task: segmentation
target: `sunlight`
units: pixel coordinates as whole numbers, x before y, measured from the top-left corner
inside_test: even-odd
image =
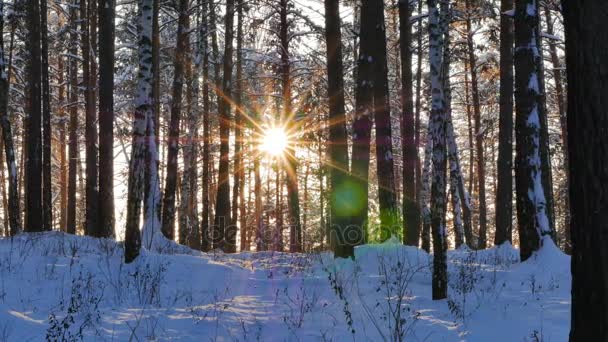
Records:
[[[280,127],[272,127],[267,129],[264,133],[259,147],[260,151],[264,152],[272,156],[279,156],[285,153],[287,147],[289,142],[289,139],[284,129]]]

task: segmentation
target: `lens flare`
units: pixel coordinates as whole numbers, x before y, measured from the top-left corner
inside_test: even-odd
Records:
[[[272,156],[279,156],[285,153],[289,143],[289,139],[284,129],[277,127],[273,127],[266,130],[263,135],[260,146],[259,147],[260,151],[264,152]]]

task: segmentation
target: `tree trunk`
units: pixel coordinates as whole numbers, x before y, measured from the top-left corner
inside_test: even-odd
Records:
[[[334,248],[334,256],[339,257],[354,257],[353,247],[361,242],[362,236],[359,226],[349,226],[349,220],[354,210],[358,210],[352,204],[357,204],[356,199],[358,194],[354,193],[355,199],[344,200],[349,191],[349,169],[348,140],[346,126],[343,69],[339,7],[339,0],[325,0],[325,35],[327,47],[328,98],[329,102],[329,143],[328,147],[330,158],[329,164],[331,200],[330,205],[330,223],[337,239]],[[353,239],[346,239],[352,235],[347,229],[352,227],[358,230]],[[305,193],[308,191],[305,183]]]
[[[8,211],[10,230],[10,235],[13,236],[17,234],[21,231],[19,206],[20,206],[17,169],[11,122],[8,113],[8,102],[10,85],[10,81],[7,75],[6,65],[4,53],[4,45],[3,36],[0,34],[0,126],[2,130],[2,136],[4,148],[4,152],[6,156],[6,165],[8,172],[8,176],[9,180],[8,185],[9,190],[8,201]],[[4,24],[4,3],[0,3],[0,32],[3,32]]]
[[[82,68],[84,95],[85,125],[86,172],[85,209],[85,224],[84,229],[85,235],[91,235],[98,230],[98,207],[97,154],[97,136],[94,97],[93,99],[94,90],[91,83],[92,76],[90,67],[92,56],[90,49],[89,28],[89,21],[87,4],[87,0],[79,0],[80,6],[81,25],[80,30],[81,36]]]
[[[608,86],[608,50],[601,48],[608,44],[607,26],[608,18],[608,3],[601,1],[586,2],[566,0],[562,2],[565,22],[566,44],[566,58],[568,82],[568,130],[570,142],[569,149],[571,185],[570,184],[572,249],[571,267],[572,277],[572,300],[570,341],[608,341],[608,257],[605,250],[608,243],[608,184],[605,180],[608,176],[608,137],[605,133],[608,129],[608,116],[606,116]]]
[[[514,59],[515,63],[516,117],[515,129],[516,133],[516,142],[515,175],[517,208],[520,242],[520,255],[522,260],[529,258],[534,251],[538,250],[551,234],[551,228],[549,218],[547,214],[547,202],[543,179],[541,132],[541,121],[540,112],[543,104],[540,83],[540,70],[541,56],[537,38],[539,31],[538,5],[535,0],[522,0],[516,2],[515,15],[515,48]]]
[[[51,125],[51,96],[49,78],[48,45],[47,6],[47,1],[40,1],[41,19],[41,60],[42,102],[43,148],[42,183],[43,181],[42,192],[42,231],[52,231],[52,183],[51,179],[52,165],[52,161],[51,142],[52,138]]]
[[[208,12],[208,1],[202,1],[202,19],[200,31],[201,46],[201,50],[203,61],[203,146],[202,195],[202,212],[201,233],[202,239],[201,246],[201,250],[206,252],[212,248],[209,234],[210,208],[209,200],[210,196],[210,177],[209,172],[210,166],[210,118],[209,69],[209,52],[208,41],[209,27],[207,18]]]
[[[433,163],[431,194],[431,227],[433,239],[433,267],[432,296],[433,300],[443,299],[447,297],[447,260],[446,256],[447,242],[446,230],[444,217],[446,208],[445,198],[446,188],[446,128],[447,124],[446,111],[446,100],[444,96],[443,86],[442,55],[444,42],[443,35],[449,25],[446,12],[439,15],[436,0],[428,0],[429,16],[429,41],[432,105],[429,130],[432,141],[432,165]]]
[[[497,168],[496,216],[496,224],[495,245],[499,245],[505,242],[512,242],[512,225],[513,217],[512,212],[513,184],[513,141],[513,36],[513,19],[503,13],[513,9],[513,0],[501,0],[501,7],[500,34],[500,79],[499,140]]]
[[[283,105],[281,124],[285,123],[287,132],[294,132],[295,114],[292,112],[291,71],[288,30],[289,26],[287,15],[288,15],[288,0],[280,0],[279,8],[280,24],[279,34],[281,49],[281,81]],[[290,244],[289,248],[290,252],[301,252],[302,244],[302,233],[301,229],[297,172],[297,160],[295,154],[295,147],[290,143],[286,152],[286,166],[285,164],[287,192],[289,215],[290,239]]]
[[[473,102],[473,112],[475,135],[476,163],[477,170],[478,190],[479,224],[477,248],[485,249],[487,245],[487,215],[486,204],[485,175],[485,161],[483,140],[484,134],[481,124],[481,107],[478,83],[477,64],[474,45],[474,34],[472,28],[472,9],[470,0],[466,0],[465,4],[468,14],[466,22],[467,34],[467,40],[469,67],[471,79],[471,94]]]
[[[426,139],[424,153],[424,159],[421,174],[421,183],[419,199],[418,201],[421,213],[422,224],[421,239],[421,248],[427,252],[430,252],[431,236],[431,214],[429,206],[430,199],[431,175],[431,160],[433,147],[433,143],[430,131],[430,125],[427,125]]]
[[[243,22],[243,8],[242,0],[237,0],[236,6],[238,23],[237,28],[236,42],[237,46],[236,53],[236,85],[234,93],[234,102],[235,106],[234,115],[235,144],[233,178],[234,182],[233,186],[232,203],[231,225],[236,227],[238,222],[240,204],[242,189],[244,185],[243,160],[243,122],[242,117],[245,112],[242,106],[242,88],[243,84],[242,80],[243,74],[242,69],[242,48],[243,32],[242,28]],[[245,233],[246,227],[240,226],[241,247],[243,247],[243,242],[245,239]]]
[[[412,50],[411,52],[412,41],[412,36],[410,19],[411,17],[411,6],[409,1],[399,1],[400,35],[400,47],[402,75],[401,82],[401,100],[402,106],[401,129],[401,136],[403,152],[403,171],[402,175],[403,189],[403,240],[406,245],[417,246],[420,232],[420,214],[418,206],[416,202],[416,185],[415,181],[417,156],[418,152],[415,142],[415,125],[413,97]]]
[[[236,228],[230,226],[231,205],[230,200],[229,167],[229,140],[231,121],[230,115],[232,80],[233,59],[234,15],[234,0],[227,0],[226,4],[225,27],[225,48],[224,53],[222,95],[219,100],[220,159],[218,174],[218,187],[216,201],[215,219],[214,226],[215,231],[213,235],[214,248],[220,248],[226,252],[236,252]]]
[[[68,50],[70,55],[69,60],[69,76],[70,80],[69,109],[70,113],[69,132],[69,151],[68,156],[69,162],[68,185],[67,222],[67,232],[71,234],[76,234],[77,230],[76,196],[77,188],[78,145],[78,80],[77,76],[78,71],[77,58],[78,33],[77,24],[78,20],[76,8],[77,5],[75,0],[70,8],[70,46]]]
[[[367,241],[368,211],[369,165],[372,122],[373,102],[373,78],[374,74],[373,67],[373,46],[374,34],[372,13],[370,0],[364,0],[361,7],[359,56],[357,60],[355,98],[356,105],[353,125],[352,152],[352,161],[351,170],[353,181],[353,196],[356,200],[356,209],[352,221],[352,225],[362,230],[363,242]],[[330,245],[335,246],[338,236],[330,225]]]
[[[144,181],[144,169],[152,164],[146,165],[146,155],[148,151],[146,144],[150,142],[145,135],[148,128],[148,122],[154,118],[153,91],[152,44],[152,24],[153,0],[139,0],[139,27],[138,38],[139,52],[138,95],[136,99],[133,126],[132,151],[129,168],[126,227],[125,232],[125,262],[129,263],[135,260],[139,254],[141,245],[141,235],[139,229],[140,213],[143,199]]]
[[[113,100],[114,88],[114,34],[115,0],[99,0],[98,10],[99,20],[99,229],[95,236],[109,238],[114,236],[115,217],[114,208],[114,153],[113,149],[114,139],[113,127],[114,121],[114,104]]]
[[[563,76],[562,67],[557,51],[557,42],[551,41],[549,44],[549,48],[553,69],[552,68],[555,87],[556,98],[559,114],[562,139],[562,146],[564,162],[565,183],[567,189],[570,183],[569,177],[568,134],[567,124],[566,105],[564,95]],[[571,253],[570,220],[570,202],[567,190],[564,194],[564,217],[565,241],[564,248],[566,253]],[[550,8],[545,8],[545,14],[547,25],[547,33],[554,36],[554,23],[551,15]]]
[[[177,185],[178,161],[179,146],[180,125],[182,106],[182,101],[184,78],[184,73],[186,66],[186,55],[189,43],[188,39],[189,23],[188,0],[180,0],[178,9],[179,13],[177,36],[174,61],[174,76],[172,88],[171,115],[169,126],[167,161],[167,166],[162,209],[162,232],[165,237],[170,240],[174,240],[175,222],[176,193]]]
[[[396,187],[393,158],[391,117],[390,112],[387,56],[386,39],[384,20],[384,6],[382,1],[371,1],[369,5],[371,7],[374,32],[372,63],[374,75],[373,79],[374,105],[374,115],[376,139],[376,154],[379,204],[381,225],[380,234],[380,240],[383,241],[391,237],[394,232],[401,230],[399,222],[395,189]]]
[[[58,83],[60,84],[58,92],[58,107],[60,111],[59,115],[60,119],[59,128],[59,170],[60,174],[59,178],[60,186],[60,220],[59,229],[63,232],[67,232],[67,219],[68,177],[68,162],[66,158],[66,132],[66,122],[68,118],[65,109],[66,105],[65,100],[65,88],[64,75],[65,71],[64,66],[64,58],[59,55],[58,62]]]
[[[42,203],[42,153],[41,130],[41,70],[40,66],[41,62],[41,52],[40,41],[41,37],[40,16],[40,5],[39,0],[27,0],[27,19],[29,26],[27,41],[27,49],[29,52],[27,68],[29,78],[27,88],[29,95],[29,116],[27,120],[27,146],[26,179],[25,191],[27,192],[26,201],[26,213],[27,219],[25,231],[30,232],[35,232],[43,230]]]

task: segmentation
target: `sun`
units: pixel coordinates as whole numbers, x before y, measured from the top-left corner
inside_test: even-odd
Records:
[[[259,148],[262,152],[266,153],[272,156],[279,156],[285,153],[289,143],[289,139],[285,130],[279,127],[271,127],[266,130],[263,135],[261,141]]]

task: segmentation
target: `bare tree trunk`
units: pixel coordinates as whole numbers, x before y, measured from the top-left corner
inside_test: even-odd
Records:
[[[401,230],[399,222],[396,195],[395,191],[396,187],[394,168],[392,142],[392,133],[389,98],[388,72],[386,42],[386,35],[384,21],[384,3],[376,0],[369,3],[373,18],[374,38],[372,61],[374,73],[373,83],[374,101],[374,119],[375,127],[377,171],[380,217],[381,224],[380,239],[383,241],[389,238],[394,231]]]
[[[487,217],[486,202],[485,179],[485,161],[483,140],[484,136],[483,128],[481,126],[481,108],[478,84],[477,64],[475,54],[474,41],[471,16],[472,16],[472,9],[470,0],[466,0],[465,3],[468,14],[466,19],[468,56],[471,80],[471,92],[473,103],[473,113],[475,132],[475,142],[477,169],[478,191],[479,222],[478,241],[476,248],[485,249],[487,245]]]
[[[186,55],[189,43],[188,38],[189,25],[188,0],[180,0],[178,9],[179,13],[177,37],[174,62],[174,76],[172,89],[171,116],[169,126],[167,168],[162,209],[162,232],[165,237],[170,240],[174,240],[175,222],[175,214],[179,148],[180,126],[184,78],[184,74],[186,66]]]
[[[607,200],[608,184],[605,180],[608,176],[608,142],[606,132],[608,128],[608,118],[605,111],[608,106],[607,88],[608,50],[601,48],[608,44],[606,25],[608,21],[608,2],[596,1],[587,2],[564,0],[562,4],[565,22],[566,44],[566,56],[568,83],[568,119],[570,174],[572,253],[571,265],[572,279],[572,300],[570,341],[603,341],[608,339],[608,255],[605,250],[608,243],[608,204]]]
[[[67,189],[68,185],[68,162],[66,158],[66,132],[67,134],[66,125],[67,117],[65,109],[66,105],[64,96],[65,92],[64,69],[64,58],[60,55],[58,58],[58,80],[59,84],[58,97],[59,108],[60,113],[59,134],[59,155],[60,189],[60,220],[59,229],[63,232],[67,232],[67,201],[68,193]]]
[[[203,61],[203,153],[202,188],[202,211],[201,234],[202,238],[201,247],[201,251],[208,251],[212,248],[209,234],[210,208],[209,200],[210,196],[210,177],[209,173],[210,165],[210,118],[209,69],[209,52],[208,39],[209,29],[207,14],[208,16],[208,2],[203,0],[202,3],[202,20],[200,32],[201,46],[201,50]]]
[[[330,186],[331,195],[330,208],[330,224],[337,240],[334,246],[334,256],[339,257],[354,257],[354,245],[361,243],[362,235],[359,226],[349,225],[350,216],[353,211],[351,202],[344,201],[342,194],[348,191],[349,171],[348,140],[346,126],[343,69],[339,7],[339,0],[325,0],[325,23],[326,27],[325,34],[327,49],[328,96],[329,100],[329,124]],[[345,240],[351,236],[351,232],[346,230],[351,227],[358,230],[353,239]],[[308,188],[305,182],[304,199],[306,205],[308,194]],[[304,218],[304,227],[306,226],[307,214],[305,209]],[[308,175],[308,165],[307,167],[306,180]]]
[[[243,23],[243,8],[242,0],[237,0],[236,6],[238,23],[237,28],[236,42],[237,46],[236,53],[236,78],[234,96],[234,101],[235,105],[234,116],[235,144],[233,177],[234,183],[233,185],[231,224],[236,227],[239,215],[239,203],[241,196],[244,179],[243,166],[243,122],[242,118],[244,111],[242,107],[242,49],[243,31],[242,27]],[[241,245],[243,245],[245,227],[240,226],[241,232]]]
[[[76,0],[75,0],[70,8],[70,26],[69,69],[70,86],[69,103],[70,118],[69,129],[69,156],[68,193],[67,216],[67,232],[71,234],[76,234],[77,228],[76,198],[77,186],[78,147],[78,88],[77,84],[78,82],[77,75],[78,71],[77,58],[78,33],[77,24],[78,20],[76,8]]]
[[[85,127],[86,170],[85,211],[85,235],[93,235],[98,229],[98,204],[97,143],[96,114],[95,112],[94,91],[91,80],[92,76],[90,66],[92,58],[91,47],[89,36],[89,21],[87,4],[87,0],[79,0],[80,4],[81,27],[80,28],[83,77],[84,93]]]
[[[353,192],[357,198],[356,209],[352,222],[353,226],[358,227],[362,230],[363,242],[367,241],[368,211],[369,165],[372,122],[373,102],[373,95],[372,82],[374,74],[373,67],[373,48],[374,32],[373,25],[374,19],[373,14],[370,10],[370,1],[364,0],[361,8],[359,58],[357,59],[355,99],[356,103],[352,143],[351,171],[353,179]],[[332,232],[329,243],[333,246],[336,242],[336,238]]]
[[[497,166],[496,218],[496,227],[495,244],[499,245],[507,241],[512,242],[512,232],[513,210],[512,206],[513,190],[513,86],[513,23],[512,18],[503,13],[513,9],[513,0],[501,0],[501,9],[500,30],[500,106],[499,129],[499,148]]]
[[[416,202],[416,185],[415,181],[417,157],[418,153],[415,138],[415,123],[413,97],[412,50],[411,52],[412,40],[411,25],[410,21],[411,15],[411,4],[407,1],[399,1],[400,35],[400,46],[402,75],[401,82],[402,113],[401,124],[401,137],[403,152],[403,170],[402,174],[403,190],[403,231],[404,243],[408,245],[417,246],[419,240],[420,228],[420,214],[418,206]]]
[[[114,104],[113,100],[114,88],[114,30],[115,4],[114,0],[99,0],[98,12],[99,18],[99,140],[99,229],[97,237],[114,237],[115,220],[114,193],[114,153],[113,149],[114,139],[113,127],[114,123]]]
[[[446,187],[446,128],[447,124],[446,111],[446,100],[444,96],[443,87],[442,56],[444,42],[443,35],[447,30],[448,16],[443,10],[439,16],[436,0],[428,0],[429,16],[429,39],[430,61],[432,105],[431,115],[429,123],[433,149],[432,158],[433,169],[432,174],[431,199],[431,227],[433,238],[433,277],[432,296],[433,300],[443,299],[447,297],[447,259],[446,255],[447,241],[445,222],[444,218],[446,207],[445,199]]]
[[[517,208],[520,242],[520,254],[522,260],[526,260],[547,241],[552,232],[548,213],[545,184],[543,174],[541,131],[541,115],[542,99],[540,81],[540,70],[541,56],[537,38],[539,34],[539,22],[538,7],[535,0],[523,0],[516,2],[515,13],[515,51],[514,55],[515,67],[516,113],[516,145],[515,172]]]
[[[27,49],[29,52],[29,57],[27,66],[29,79],[27,87],[29,96],[29,116],[27,122],[27,138],[26,177],[25,191],[27,192],[26,203],[26,213],[27,219],[25,231],[30,232],[35,232],[43,230],[42,207],[42,152],[41,129],[41,70],[40,66],[41,62],[41,49],[40,42],[41,38],[40,15],[40,5],[39,0],[27,0],[26,8],[29,27],[27,41]]]
[[[561,128],[563,156],[564,160],[565,184],[568,189],[570,182],[569,177],[568,134],[567,124],[566,105],[564,92],[562,67],[557,52],[557,42],[552,41],[548,44],[553,68],[553,75]],[[570,202],[567,190],[564,194],[564,214],[565,242],[564,248],[566,253],[571,253],[570,220]],[[554,24],[549,7],[545,9],[545,16],[547,24],[547,33],[554,36]]]
[[[139,31],[138,35],[139,55],[138,90],[133,126],[132,154],[130,160],[128,186],[127,213],[125,236],[125,262],[129,263],[135,260],[139,254],[141,246],[141,235],[139,229],[140,213],[144,197],[143,193],[144,187],[144,168],[151,167],[151,163],[146,163],[148,150],[145,144],[150,143],[155,144],[146,135],[149,128],[148,122],[154,120],[153,89],[152,46],[152,24],[153,0],[138,0],[139,12]]]
[[[21,231],[20,216],[19,208],[20,204],[18,182],[18,178],[14,145],[11,121],[8,114],[8,101],[10,85],[6,65],[6,60],[4,54],[4,45],[3,36],[0,34],[0,126],[2,130],[2,140],[6,157],[6,164],[9,179],[8,186],[8,211],[10,230],[9,234],[13,236],[17,234]],[[4,24],[4,4],[0,2],[0,32],[3,32]]]
[[[225,27],[225,48],[224,53],[222,94],[219,100],[220,152],[220,158],[218,174],[218,185],[214,228],[215,232],[213,236],[214,242],[214,248],[218,247],[227,252],[236,252],[236,228],[230,226],[231,218],[230,188],[229,179],[229,140],[231,121],[230,114],[231,106],[230,102],[232,85],[233,56],[234,20],[234,0],[227,0],[226,4]]]
[[[40,1],[41,39],[41,60],[42,112],[43,138],[42,142],[43,146],[42,155],[42,184],[42,231],[52,231],[52,183],[51,179],[52,165],[52,153],[51,146],[52,142],[51,121],[51,98],[49,78],[48,46],[47,7],[47,1]]]

